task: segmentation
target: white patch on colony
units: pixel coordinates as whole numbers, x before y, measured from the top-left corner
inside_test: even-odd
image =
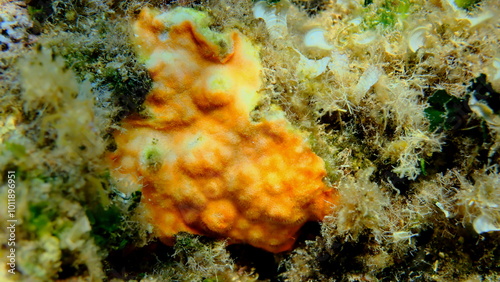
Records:
[[[330,50],[334,49],[334,46],[328,43],[325,38],[324,33],[325,35],[325,30],[324,30],[320,28],[315,28],[310,30],[305,34],[304,39],[304,43],[306,47],[316,47],[325,50]]]
[[[288,33],[287,28],[287,9],[282,9],[278,10],[275,5],[271,5],[264,1],[258,1],[253,8],[253,14],[256,19],[260,18],[264,20],[267,28],[272,38],[277,39],[282,38]]]
[[[331,58],[327,57],[317,60],[309,59],[297,51],[299,53],[300,59],[298,63],[298,69],[300,77],[304,79],[309,79],[317,77],[327,71],[329,63]]]
[[[378,82],[379,78],[383,75],[382,71],[378,68],[374,66],[371,66],[367,69],[366,69],[360,78],[357,85],[356,86],[356,94],[360,96],[366,94],[373,85]]]
[[[412,52],[415,52],[425,44],[425,40],[428,33],[428,28],[426,27],[418,27],[411,32],[409,38],[408,37],[409,43],[409,47]]]
[[[480,234],[493,231],[500,231],[500,228],[496,225],[495,224],[492,218],[486,215],[483,214],[474,219],[473,223],[473,227],[475,231],[479,234]]]

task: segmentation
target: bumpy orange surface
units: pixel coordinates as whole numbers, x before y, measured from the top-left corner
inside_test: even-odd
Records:
[[[143,185],[142,203],[146,206],[151,223],[156,227],[158,236],[170,244],[174,235],[181,231],[229,239],[229,243],[247,243],[274,253],[290,249],[295,241],[297,231],[307,220],[321,220],[336,200],[336,194],[321,181],[326,174],[322,159],[315,155],[284,118],[280,117],[251,121],[250,112],[255,104],[261,84],[260,73],[261,67],[256,50],[243,35],[234,32],[227,38],[232,47],[213,43],[197,30],[197,25],[187,20],[169,27],[157,12],[143,10],[135,24],[136,37],[139,48],[154,81],[154,85],[145,102],[145,113],[126,119],[123,123],[124,130],[115,133],[117,150],[109,156],[116,174],[126,174]]]

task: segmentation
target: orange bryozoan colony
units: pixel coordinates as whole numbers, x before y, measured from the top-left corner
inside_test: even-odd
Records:
[[[236,32],[226,35],[208,29],[210,22],[205,13],[185,8],[177,8],[164,14],[148,9],[142,10],[134,26],[139,55],[144,59],[154,81],[153,89],[146,98],[144,112],[123,121],[123,130],[114,134],[118,149],[109,156],[115,176],[126,175],[142,185],[142,203],[146,208],[148,218],[164,242],[171,243],[174,235],[181,231],[228,239],[230,243],[247,243],[271,252],[280,252],[292,248],[298,230],[307,220],[322,220],[336,201],[336,193],[321,181],[326,174],[323,161],[311,151],[297,131],[292,129],[279,110],[258,121],[251,121],[250,114],[259,100],[261,66],[256,48],[241,34]]]

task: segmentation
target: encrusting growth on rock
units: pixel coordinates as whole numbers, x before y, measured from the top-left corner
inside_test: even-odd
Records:
[[[229,239],[229,243],[247,243],[271,252],[280,252],[290,249],[294,244],[297,232],[306,221],[323,219],[337,201],[337,193],[321,181],[326,175],[323,160],[313,153],[297,130],[293,129],[280,110],[274,110],[255,122],[249,116],[259,100],[261,65],[256,48],[241,34],[235,31],[228,36],[213,31],[208,28],[210,21],[205,13],[183,8],[177,8],[163,15],[147,8],[141,12],[134,26],[139,55],[143,58],[154,82],[153,89],[147,96],[143,112],[123,120],[123,130],[114,134],[118,150],[110,154],[109,159],[117,177],[127,175],[133,181],[142,184],[142,204],[146,207],[148,219],[156,228],[158,236],[171,245],[175,234],[185,232]]]

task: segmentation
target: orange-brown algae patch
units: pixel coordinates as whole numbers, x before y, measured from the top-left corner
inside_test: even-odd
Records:
[[[261,65],[255,47],[240,33],[234,32],[227,36],[215,33],[203,25],[206,14],[178,7],[166,15],[147,9],[142,11],[134,26],[140,55],[144,58],[154,80],[154,85],[145,102],[145,114],[128,118],[122,123],[123,130],[114,133],[117,149],[109,158],[115,175],[128,175],[132,180],[142,184],[142,203],[146,208],[150,222],[155,226],[158,236],[170,244],[174,235],[181,231],[228,239],[230,243],[247,243],[271,252],[285,251],[293,246],[297,232],[306,221],[322,219],[337,201],[337,193],[322,182],[326,174],[323,160],[313,153],[298,133],[280,116],[251,122],[250,115],[259,99]],[[183,19],[172,24],[168,19]]]

